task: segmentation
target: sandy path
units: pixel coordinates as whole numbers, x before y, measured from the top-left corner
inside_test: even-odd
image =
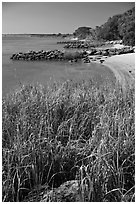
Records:
[[[109,58],[107,58],[103,64],[109,67],[113,72],[116,78],[116,81],[121,84],[124,89],[128,86],[129,86],[134,83],[135,83],[135,53],[129,53],[131,54],[117,55],[113,56]]]

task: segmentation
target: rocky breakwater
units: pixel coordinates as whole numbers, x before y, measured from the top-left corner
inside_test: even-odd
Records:
[[[58,41],[57,44],[74,44],[80,41],[76,40],[67,40],[65,41]]]
[[[78,42],[76,43],[68,43],[63,47],[66,49],[86,49],[91,47],[95,47],[89,43]]]
[[[36,51],[30,50],[32,51],[29,51],[25,53],[20,52],[16,54],[13,54],[10,59],[15,60],[21,60],[32,61],[36,60],[34,61],[39,60],[37,61],[44,60],[63,60],[63,56],[64,54],[63,52],[58,50],[44,51],[45,50]]]
[[[134,47],[130,47],[128,46],[119,49],[117,48],[102,49],[96,48],[91,48],[87,50],[86,50],[71,52],[57,50],[43,51],[45,50],[35,51],[32,50],[25,53],[20,52],[16,54],[13,54],[10,59],[14,60],[18,60],[35,61],[41,61],[43,60],[54,61],[52,60],[61,61],[76,62],[81,59],[84,63],[88,63],[96,61],[102,63],[103,63],[106,57],[110,57],[114,55],[118,55],[123,54],[135,52],[135,51]]]
[[[65,44],[64,48],[67,49],[85,49],[93,47],[95,47],[95,45],[93,43],[86,41],[74,40],[76,41],[65,41],[57,42],[57,44]]]
[[[35,51],[32,50],[24,53],[20,52],[12,55],[10,58],[10,59],[15,60],[20,60],[33,61],[50,60],[63,61],[76,62],[80,59],[81,59],[88,55],[87,54],[85,51],[77,52],[70,52],[57,50],[43,51],[45,50]]]

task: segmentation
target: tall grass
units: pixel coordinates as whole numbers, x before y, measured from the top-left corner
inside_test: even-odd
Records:
[[[134,113],[135,109],[134,92],[134,87],[129,88],[125,93],[119,85],[112,89],[107,86],[96,88],[90,80],[79,82],[67,81],[63,83],[54,84],[44,87],[40,85],[35,86],[29,85],[22,86],[12,94],[3,98],[3,104],[2,125],[3,129],[2,142],[3,165],[2,174],[3,178],[2,185],[2,193],[3,201],[22,201],[33,194],[38,195],[41,191],[52,188],[56,188],[66,181],[77,179],[79,182],[79,192],[81,201],[134,201],[135,183],[134,177],[135,173],[135,126],[135,118]]]

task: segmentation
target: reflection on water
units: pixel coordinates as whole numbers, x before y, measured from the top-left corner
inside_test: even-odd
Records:
[[[21,52],[25,52],[29,50],[51,50],[58,49],[63,50],[63,44],[57,44],[57,39],[52,39],[32,37],[3,37],[2,42],[2,94],[4,95],[9,92],[13,90],[21,84],[30,83],[40,83],[45,84],[49,81],[63,81],[67,79],[72,79],[76,80],[83,79],[87,79],[91,78],[96,81],[100,84],[107,80],[111,82],[115,80],[112,72],[107,68],[100,64],[94,63],[89,64],[85,64],[81,62],[79,63],[75,63],[71,64],[67,62],[60,62],[38,61],[14,61],[10,60],[10,56],[14,53]]]

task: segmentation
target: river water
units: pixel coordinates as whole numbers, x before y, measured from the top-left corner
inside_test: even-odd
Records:
[[[111,70],[103,65],[98,63],[94,63],[86,64],[82,62],[70,64],[69,62],[62,62],[36,61],[12,61],[10,58],[13,53],[23,52],[27,52],[29,50],[36,50],[34,51],[43,50],[52,50],[56,49],[63,50],[63,44],[57,44],[57,41],[60,41],[60,39],[50,38],[30,37],[26,36],[3,36],[2,39],[2,95],[4,96],[8,93],[15,90],[20,84],[24,84],[31,83],[31,84],[40,83],[43,85],[47,84],[50,81],[64,81],[67,79],[79,80],[84,79],[88,79],[92,78],[99,85],[107,81],[111,84],[115,82],[115,78]]]

